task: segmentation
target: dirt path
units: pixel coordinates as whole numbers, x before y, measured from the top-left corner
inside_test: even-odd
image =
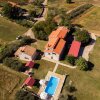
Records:
[[[25,33],[24,34],[25,36],[29,36],[33,39],[35,39],[35,36],[32,30],[32,28],[31,28]]]
[[[96,37],[92,32],[91,35],[92,40],[90,44],[84,48],[82,56],[84,58],[88,61],[89,59],[89,55],[93,49],[95,44],[96,38]]]
[[[74,69],[75,68],[78,66],[73,66],[65,64],[55,60],[47,58],[48,57],[42,57],[43,60],[49,61],[57,64],[60,65],[70,68]],[[56,68],[55,67],[55,69],[56,69]]]

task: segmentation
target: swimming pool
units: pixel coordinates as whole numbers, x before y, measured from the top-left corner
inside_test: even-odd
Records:
[[[55,77],[52,76],[49,81],[45,90],[46,93],[50,95],[54,95],[55,92],[59,82],[59,79]]]

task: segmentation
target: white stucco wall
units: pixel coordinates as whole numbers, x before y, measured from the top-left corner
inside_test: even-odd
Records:
[[[60,56],[57,54],[50,53],[50,54],[46,52],[45,51],[44,56],[50,59],[53,59],[58,61]]]
[[[19,55],[19,57],[21,60],[30,61],[32,60],[32,57],[24,53],[23,53]]]

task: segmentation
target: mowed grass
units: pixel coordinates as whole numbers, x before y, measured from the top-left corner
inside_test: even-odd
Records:
[[[36,70],[34,67],[33,72],[34,73],[33,77],[37,79],[44,79],[48,72],[49,71],[53,71],[53,70],[55,66],[55,64],[51,62],[43,60],[38,60],[34,62],[38,64]]]
[[[10,41],[16,39],[17,36],[20,35],[25,34],[23,33],[27,31],[27,28],[24,27],[15,23],[16,22],[12,22],[2,17],[0,17],[0,39],[7,41]]]
[[[75,8],[81,4],[83,4],[81,2],[73,3],[70,4],[66,3],[66,0],[51,0],[49,1],[48,2],[48,7],[58,9],[62,9],[62,8],[66,10],[66,11],[71,10]]]
[[[68,74],[71,81],[72,80],[74,84],[74,86],[75,86],[77,90],[74,94],[77,98],[77,100],[100,100],[100,52],[99,54],[100,46],[100,38],[98,38],[96,42],[96,44],[93,51],[90,56],[90,60],[94,65],[93,70],[85,72],[86,71],[81,71],[77,69],[71,69],[61,66],[59,66],[56,72],[60,74]],[[64,88],[63,91],[66,91],[66,88]],[[65,94],[67,93],[63,92],[64,95],[67,95]],[[65,86],[67,84],[66,82]]]
[[[47,75],[48,71],[53,71],[53,70],[55,66],[55,64],[54,63],[43,60],[39,60],[35,61],[36,64],[34,68],[33,67],[33,71],[34,75],[33,73],[33,78],[38,80],[45,79],[46,75]],[[33,90],[32,88],[33,92],[38,93],[39,89],[39,87],[35,86],[33,86]]]
[[[100,30],[99,26],[100,28],[100,7],[92,7],[92,8],[87,11],[87,12],[80,16],[76,18],[73,22],[73,23],[82,25],[83,26],[87,29],[89,30],[93,30],[95,31],[93,32],[98,31],[98,34]]]
[[[21,88],[20,87],[23,81],[26,77],[27,76],[25,76],[20,73],[14,71],[2,65],[0,65],[0,100],[14,100],[14,97],[17,90]]]

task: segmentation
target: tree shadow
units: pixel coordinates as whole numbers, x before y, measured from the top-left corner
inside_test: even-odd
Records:
[[[87,63],[89,67],[88,70],[89,71],[93,70],[94,64],[92,62],[88,61]]]
[[[39,68],[40,64],[36,63],[35,62],[34,68],[37,69]]]
[[[34,87],[35,85],[38,89],[40,86],[39,80],[40,81],[39,79],[35,79],[35,82]]]
[[[44,54],[41,50],[37,50],[37,56],[35,60],[40,60],[43,54]]]
[[[68,98],[65,100],[77,100],[77,99],[74,95],[68,94]]]

